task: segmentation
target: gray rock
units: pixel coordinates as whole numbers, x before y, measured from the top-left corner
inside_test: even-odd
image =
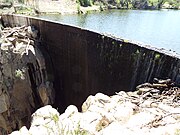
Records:
[[[10,133],[15,129],[20,128],[25,125],[29,127],[30,119],[31,115],[37,107],[44,105],[50,104],[54,102],[54,92],[52,88],[52,84],[47,77],[47,73],[46,68],[44,57],[41,52],[37,45],[32,39],[32,37],[37,39],[38,31],[32,28],[32,27],[28,27],[22,26],[23,27],[5,28],[1,31],[1,35],[0,42],[1,43],[0,50],[0,110],[0,127],[4,129],[5,131]],[[26,30],[31,28],[31,32],[30,33]],[[38,87],[40,90],[38,94]],[[42,103],[38,102],[42,100]]]

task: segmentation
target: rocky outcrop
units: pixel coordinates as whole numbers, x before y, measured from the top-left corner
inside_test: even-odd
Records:
[[[12,3],[5,3],[0,1],[0,7],[1,9],[6,8],[11,8],[12,7]]]
[[[25,126],[18,131],[13,132],[11,135],[37,135],[37,131],[39,135],[112,135],[133,135],[137,134],[158,135],[162,135],[166,134],[171,135],[178,135],[180,132],[180,88],[174,87],[172,82],[169,80],[159,80],[155,79],[155,83],[152,84],[148,83],[141,85],[137,87],[137,91],[133,92],[127,92],[121,91],[112,96],[108,96],[98,92],[95,96],[89,96],[82,106],[82,112],[78,112],[78,109],[73,105],[68,106],[64,113],[60,115],[58,112],[49,105],[39,109],[32,116],[32,122],[29,131]]]
[[[1,31],[0,46],[0,131],[3,135],[12,131],[20,128],[24,125],[29,126],[31,115],[35,110],[41,106],[49,104],[54,102],[53,90],[52,86],[52,82],[48,80],[46,66],[44,57],[41,52],[39,48],[38,31],[32,26],[21,26],[23,27],[5,28]]]
[[[77,5],[76,0],[39,0],[38,2],[25,0],[25,3],[23,3],[29,6],[33,7],[40,13],[53,13],[68,14],[74,14],[78,12],[77,9]]]

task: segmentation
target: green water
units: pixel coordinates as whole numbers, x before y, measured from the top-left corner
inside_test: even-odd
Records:
[[[83,15],[43,15],[39,16],[39,17],[57,21],[75,26],[77,26],[96,31],[103,33],[109,33],[116,36],[127,39],[145,43],[158,48],[164,48],[168,50],[172,50],[177,52],[180,53],[180,10],[158,10],[154,11],[144,10],[110,10],[112,11],[96,12],[95,12]]]

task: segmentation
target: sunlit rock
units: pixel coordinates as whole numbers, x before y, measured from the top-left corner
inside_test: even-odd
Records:
[[[129,130],[125,127],[124,126],[117,122],[112,122],[114,123],[111,123],[108,127],[101,131],[101,135],[134,135],[134,132],[130,130]]]

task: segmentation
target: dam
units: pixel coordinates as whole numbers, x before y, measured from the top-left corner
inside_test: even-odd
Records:
[[[49,74],[49,78],[53,78],[53,84],[56,94],[55,105],[62,110],[71,104],[75,104],[76,106],[80,107],[88,95],[100,92],[110,95],[121,90],[128,91],[134,91],[136,86],[145,82],[151,82],[155,78],[160,78],[165,79],[169,78],[176,82],[177,86],[180,82],[180,63],[179,56],[168,52],[164,50],[158,50],[147,45],[143,45],[138,43],[117,38],[110,35],[107,35],[76,27],[47,20],[24,16],[22,15],[2,15],[2,21],[4,26],[15,26],[32,25],[39,30],[42,53],[44,49],[49,54],[44,54],[46,61],[46,65],[51,73]]]

